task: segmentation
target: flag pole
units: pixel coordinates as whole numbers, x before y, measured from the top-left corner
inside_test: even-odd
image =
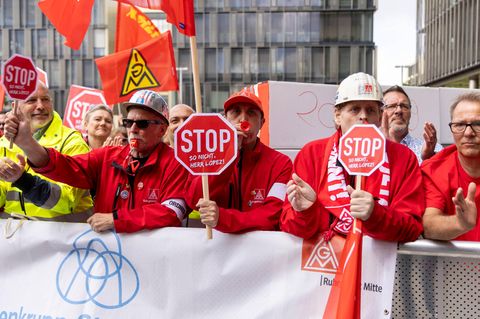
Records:
[[[203,113],[202,104],[202,100],[200,86],[200,80],[198,62],[198,56],[197,49],[196,36],[190,36],[190,45],[191,53],[192,67],[194,86],[195,104],[195,108],[197,113]],[[202,175],[202,182],[203,198],[208,201],[209,197],[208,176],[206,175]],[[211,226],[206,225],[207,239],[211,239],[213,238]]]

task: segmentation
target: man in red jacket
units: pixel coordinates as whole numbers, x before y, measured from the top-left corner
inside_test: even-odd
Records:
[[[472,91],[458,97],[451,107],[451,120],[449,124],[454,140],[454,145],[449,146],[422,164],[422,170],[426,195],[426,209],[423,221],[425,238],[444,240],[453,240],[480,241],[480,223],[478,219],[478,209],[480,205],[480,94]]]
[[[281,229],[304,238],[309,238],[321,232],[347,234],[352,225],[353,217],[363,220],[364,233],[377,239],[405,242],[416,240],[423,230],[421,219],[425,207],[421,173],[414,153],[405,146],[387,140],[386,147],[387,161],[367,179],[363,190],[353,190],[352,185],[353,180],[338,162],[338,145],[341,135],[346,132],[355,124],[369,123],[380,126],[382,114],[382,91],[376,80],[370,75],[363,73],[356,73],[343,80],[337,90],[334,114],[335,123],[338,128],[337,132],[328,138],[314,141],[305,145],[298,154],[294,163],[294,174],[288,184],[287,193],[288,199],[285,203],[281,219]]]
[[[10,138],[15,138],[15,142],[25,153],[33,169],[47,177],[80,188],[97,190],[94,207],[94,214],[87,221],[95,231],[99,232],[114,228],[117,232],[133,232],[143,229],[150,229],[168,226],[179,226],[186,213],[186,208],[183,193],[187,172],[174,158],[173,150],[162,142],[162,138],[168,126],[168,106],[159,94],[148,90],[136,91],[128,103],[124,103],[128,113],[123,123],[127,128],[129,145],[125,146],[99,148],[88,153],[72,157],[61,154],[56,150],[44,148],[33,139],[29,129],[29,119],[21,115],[9,117],[5,126],[5,135]]]
[[[189,207],[198,207],[201,222],[223,232],[236,233],[257,230],[278,230],[278,222],[282,206],[285,198],[286,186],[291,174],[292,164],[287,156],[263,144],[257,136],[265,121],[261,102],[255,94],[246,89],[232,95],[224,104],[225,115],[228,121],[234,125],[237,130],[239,153],[236,160],[227,169],[217,176],[209,176],[210,200],[202,199],[202,193],[201,176],[189,177],[190,189],[186,197]]]

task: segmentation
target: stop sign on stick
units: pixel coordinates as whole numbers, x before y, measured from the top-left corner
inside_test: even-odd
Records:
[[[339,154],[339,160],[350,175],[356,175],[369,176],[385,162],[385,137],[375,125],[368,124],[370,125],[355,125],[348,130],[340,139]]]
[[[176,159],[193,175],[218,175],[230,164],[234,161],[237,155],[237,139],[236,130],[224,117],[219,114],[193,114],[179,127],[175,133],[175,143],[174,147]]]
[[[67,104],[63,121],[63,124],[67,126],[78,130],[84,133],[83,123],[82,123],[84,115],[88,110],[91,105],[104,104],[106,105],[106,101],[103,94],[103,91],[91,88],[74,85],[73,84],[70,88]]]
[[[36,91],[38,74],[33,62],[30,58],[16,54],[15,54],[7,60],[3,65],[2,70],[2,83],[8,96],[12,99],[17,100],[26,100]]]

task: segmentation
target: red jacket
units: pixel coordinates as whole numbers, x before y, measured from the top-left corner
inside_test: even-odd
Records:
[[[264,145],[259,141],[253,151],[244,150],[237,158],[221,175],[209,176],[209,183],[210,199],[216,202],[219,207],[219,220],[216,229],[225,232],[231,233],[258,230],[271,230],[278,229],[278,223],[286,191],[286,185],[291,177],[292,165],[291,160],[285,155]],[[186,200],[190,207],[195,207],[199,199],[203,197],[201,181],[201,176],[190,176],[187,183],[192,186],[186,196]]]
[[[150,229],[168,226],[179,226],[186,212],[186,207],[184,199],[184,187],[188,172],[175,160],[173,150],[161,142],[149,157],[144,165],[140,167],[134,177],[133,185],[130,185],[126,169],[129,158],[130,147],[105,147],[93,150],[89,153],[71,157],[63,155],[53,149],[48,149],[50,160],[46,166],[41,168],[34,168],[34,170],[50,178],[76,187],[88,189],[95,188],[96,192],[94,211],[98,213],[108,213],[116,211],[114,223],[117,232],[134,232],[145,228]]]
[[[413,152],[403,145],[388,141],[386,147],[390,168],[390,173],[388,206],[383,206],[376,202],[373,212],[369,219],[363,223],[364,233],[376,239],[405,242],[416,240],[423,231],[421,219],[425,208],[425,200],[421,174],[416,157]],[[294,172],[313,188],[319,197],[329,194],[320,194],[319,190],[324,190],[327,182],[327,164],[329,157],[327,144],[331,138],[312,141],[305,145],[296,157],[294,164]],[[280,223],[282,230],[304,238],[309,238],[318,233],[330,229],[331,215],[326,209],[318,197],[316,201],[308,210],[300,212],[295,211],[288,200],[285,201]],[[380,185],[379,177],[380,171],[378,170],[366,179],[365,190],[373,194],[377,192]]]

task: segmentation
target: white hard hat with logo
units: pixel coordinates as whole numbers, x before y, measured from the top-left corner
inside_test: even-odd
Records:
[[[383,97],[382,90],[376,79],[372,76],[365,73],[360,72],[351,75],[344,79],[340,84],[337,90],[335,101],[335,106],[351,101],[378,101],[379,103],[383,103]]]

